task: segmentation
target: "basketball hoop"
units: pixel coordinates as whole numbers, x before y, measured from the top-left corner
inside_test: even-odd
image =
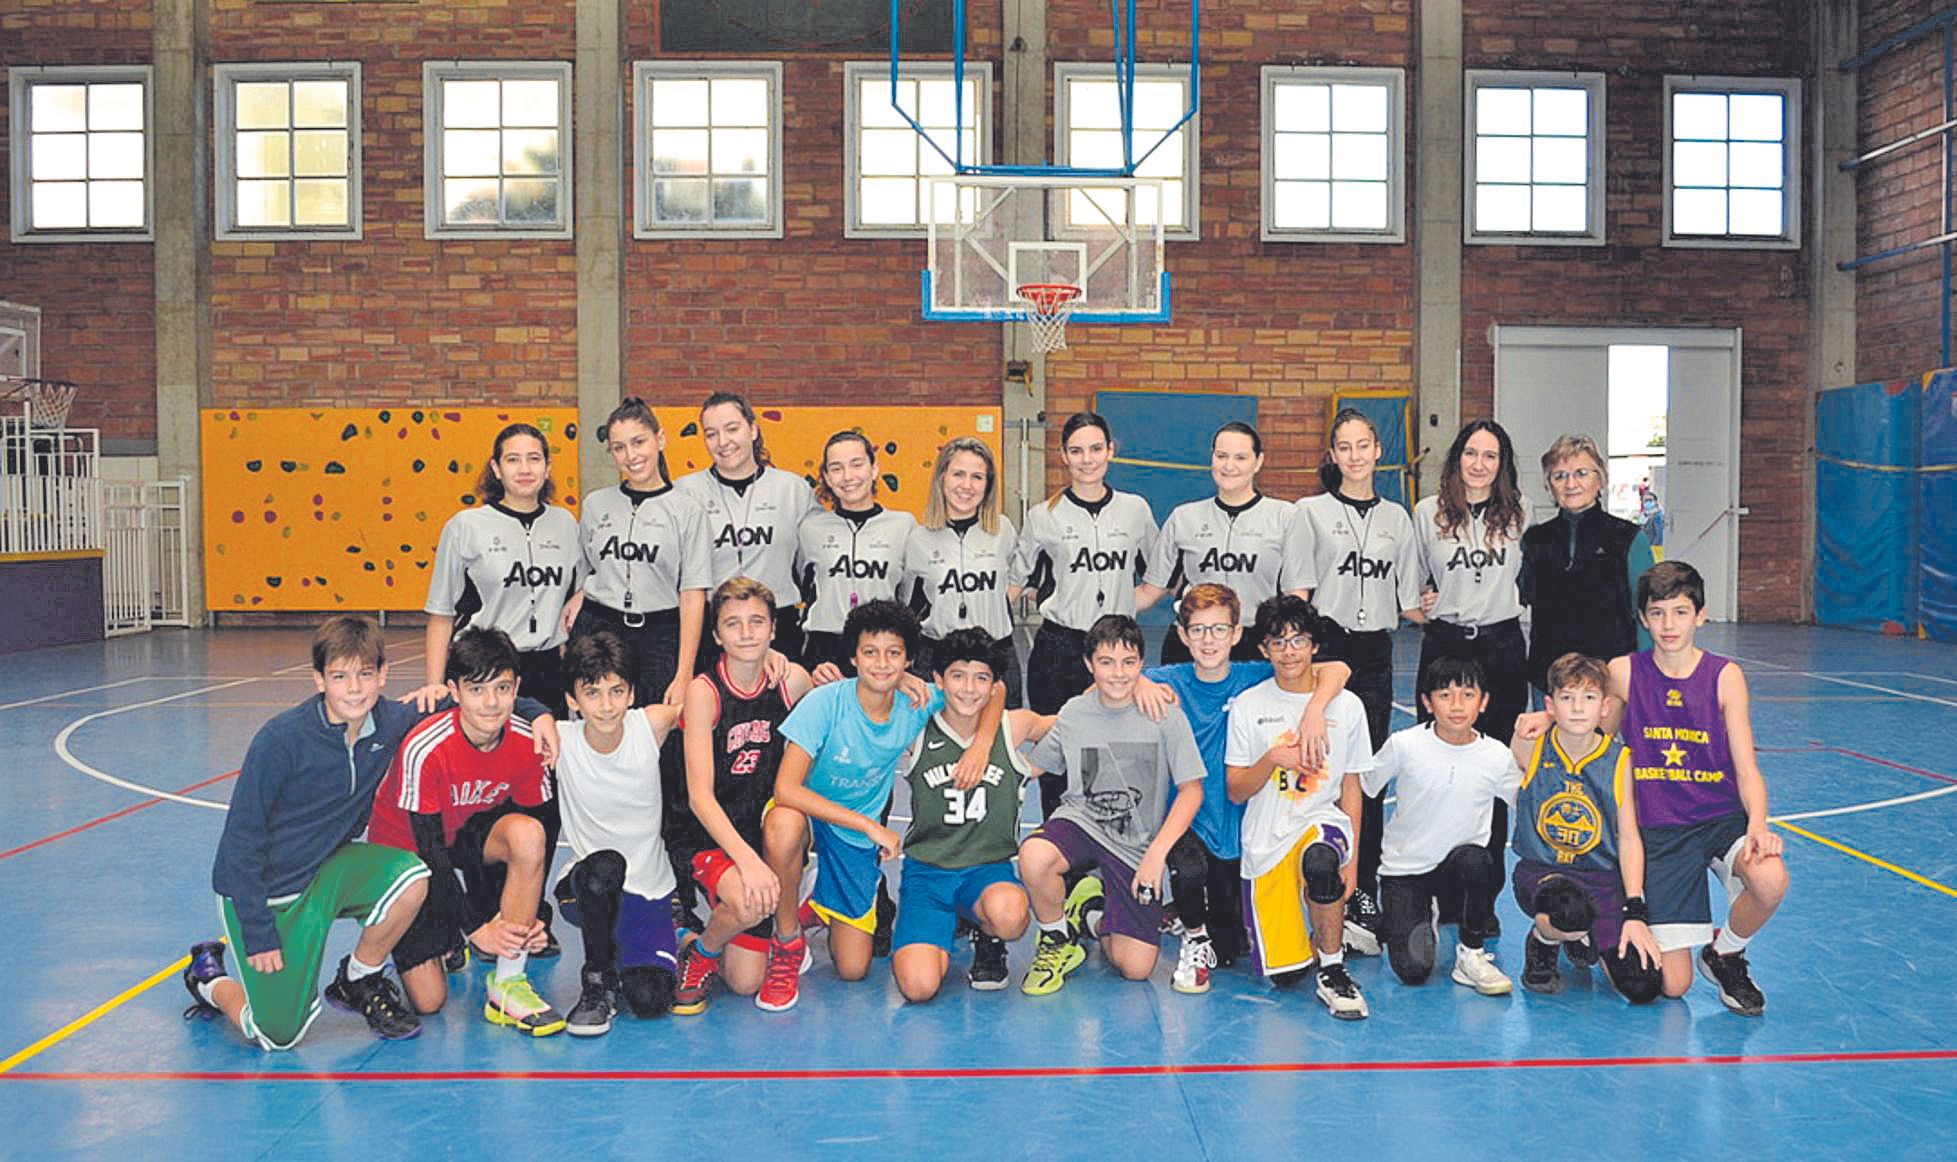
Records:
[[[0,398],[24,400],[27,405],[30,426],[39,429],[65,429],[65,421],[78,389],[78,385],[70,381],[0,377]]]
[[[1030,329],[1036,349],[1045,354],[1066,348],[1065,331],[1066,323],[1083,290],[1078,286],[1056,283],[1022,284],[1014,289],[1014,298],[1026,304],[1025,321]]]

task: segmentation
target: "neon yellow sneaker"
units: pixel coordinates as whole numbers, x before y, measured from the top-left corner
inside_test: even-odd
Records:
[[[526,975],[518,975],[500,979],[492,976],[488,983],[488,996],[484,1008],[484,1017],[493,1024],[509,1026],[536,1037],[546,1036],[560,1032],[566,1027],[566,1020],[537,994]]]
[[[1022,982],[1022,992],[1027,995],[1040,996],[1056,992],[1064,985],[1066,976],[1079,967],[1086,960],[1086,952],[1078,942],[1051,932],[1041,931],[1035,957]]]
[[[1105,911],[1106,900],[1103,882],[1098,876],[1090,875],[1080,879],[1065,900],[1065,914],[1075,943],[1085,939],[1098,939],[1098,921],[1093,918]]]

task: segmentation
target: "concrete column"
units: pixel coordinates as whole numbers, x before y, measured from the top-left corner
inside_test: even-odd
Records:
[[[1419,65],[1412,75],[1415,89],[1414,227],[1413,236],[1416,257],[1415,362],[1417,388],[1416,431],[1409,434],[1410,453],[1419,455],[1419,491],[1424,496],[1438,488],[1440,460],[1461,422],[1460,378],[1464,115],[1461,0],[1425,0],[1417,6]]]
[[[212,221],[208,135],[208,0],[156,0],[153,10],[154,221],[154,280],[158,474],[160,479],[187,478],[184,543],[189,560],[185,606],[193,625],[205,621],[200,465],[200,410],[208,401],[211,340],[210,301],[210,260]]]
[[[1839,264],[1856,256],[1858,212],[1856,177],[1839,166],[1859,153],[1857,73],[1842,71],[1837,64],[1857,54],[1859,4],[1812,0],[1809,17],[1815,30],[1814,65],[1810,85],[1809,163],[1812,167],[1813,235],[1808,247],[1810,261],[1809,396],[1803,411],[1803,447],[1812,447],[1815,437],[1815,393],[1824,388],[1857,383],[1857,319],[1856,274],[1839,270]],[[1813,561],[1817,518],[1813,473],[1803,472],[1803,562]],[[1813,617],[1812,569],[1802,569],[1802,619]]]
[[[1004,324],[1002,399],[1004,462],[1001,467],[1005,513],[1023,528],[1025,506],[1044,494],[1045,432],[1041,426],[1046,410],[1045,356],[1034,349],[1025,324]],[[1048,56],[1046,44],[1046,0],[1004,0],[1003,126],[1004,163],[1029,165],[1045,163]],[[1043,227],[1037,202],[1027,201],[1021,208],[1015,237],[1038,238]]]
[[[594,437],[598,427],[621,398],[624,355],[624,258],[631,208],[625,161],[629,127],[624,123],[625,95],[632,80],[626,65],[625,6],[622,0],[578,0],[576,7],[576,51],[574,69],[574,224],[577,264],[578,398],[579,415],[578,460],[583,492],[614,482],[616,467]]]

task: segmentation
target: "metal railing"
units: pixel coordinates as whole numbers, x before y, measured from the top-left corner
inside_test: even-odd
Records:
[[[17,413],[0,414],[0,553],[36,553],[101,549],[101,496],[99,474],[99,435],[94,429],[36,428],[29,409],[24,403]]]
[[[157,482],[120,482],[104,484],[104,599],[106,632],[111,635],[143,631],[158,625],[187,626],[188,561],[186,551],[184,509],[186,482],[181,479]]]

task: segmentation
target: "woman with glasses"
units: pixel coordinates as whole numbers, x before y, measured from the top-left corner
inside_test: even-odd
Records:
[[[1605,661],[1640,649],[1640,633],[1633,607],[1634,581],[1654,563],[1650,546],[1639,526],[1605,512],[1600,499],[1607,481],[1605,462],[1596,442],[1588,435],[1566,435],[1556,440],[1541,458],[1546,484],[1560,511],[1553,517],[1527,530],[1522,539],[1522,564],[1518,582],[1521,600],[1533,609],[1528,671],[1533,685],[1544,691],[1548,666],[1570,651]]]

